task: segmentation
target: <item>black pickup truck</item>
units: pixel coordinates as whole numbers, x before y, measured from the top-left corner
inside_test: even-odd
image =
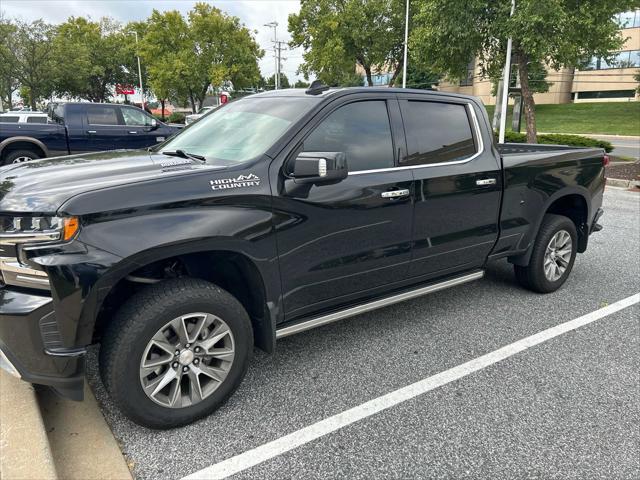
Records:
[[[23,123],[4,123],[0,117],[0,165],[29,161],[34,159],[89,152],[112,150],[120,148],[138,149],[148,147],[161,142],[181,129],[176,126],[166,125],[139,108],[129,105],[94,103],[59,103],[50,105],[49,112],[50,122],[45,124]]]
[[[99,361],[102,380],[115,403],[134,421],[156,429],[183,425],[212,412],[235,390],[244,376],[254,345],[270,353],[281,338],[394,303],[482,278],[487,262],[506,257],[515,267],[516,279],[526,288],[543,293],[555,291],[567,280],[577,253],[586,251],[590,234],[598,229],[605,183],[603,150],[531,145],[496,145],[485,110],[476,98],[434,92],[381,88],[335,89],[315,86],[308,90],[284,90],[254,95],[228,104],[152,150],[118,151],[40,160],[0,168],[0,269],[4,283],[0,291],[0,345],[3,367],[27,381],[51,386],[68,397],[82,399],[86,347],[101,342]]]

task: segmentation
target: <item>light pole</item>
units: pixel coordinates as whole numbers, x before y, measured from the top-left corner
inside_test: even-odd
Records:
[[[143,88],[143,84],[141,70],[141,63],[139,54],[138,41],[138,36],[137,31],[134,31],[136,46],[136,50],[137,62],[139,78],[139,84],[141,100],[142,109],[145,110],[145,100]]]
[[[403,75],[402,88],[406,88],[407,68],[407,62],[408,40],[408,34],[409,12],[409,6],[410,0],[406,0],[406,4],[405,27],[404,43],[403,66]]]
[[[509,36],[507,44],[506,58],[504,70],[503,82],[502,99],[500,119],[499,138],[498,143],[504,143],[505,139],[506,120],[508,101],[509,85],[511,65],[512,38]],[[511,18],[513,16],[515,8],[515,0],[512,1],[510,16]]]
[[[280,61],[278,53],[277,30],[278,23],[275,21],[262,25],[268,27],[273,28],[274,32],[274,47],[275,69],[274,77],[275,81],[275,90],[279,89],[279,63]]]

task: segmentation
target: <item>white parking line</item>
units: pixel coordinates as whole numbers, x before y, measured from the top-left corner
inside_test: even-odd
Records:
[[[447,370],[359,405],[250,450],[203,469],[185,477],[181,480],[222,479],[250,468],[375,414],[490,366],[525,350],[617,312],[640,302],[640,293],[638,293],[605,307],[522,339],[499,349]]]

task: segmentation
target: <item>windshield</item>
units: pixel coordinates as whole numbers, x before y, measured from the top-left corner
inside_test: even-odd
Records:
[[[266,152],[288,128],[317,102],[315,98],[277,97],[268,97],[264,98],[247,98],[230,103],[204,117],[161,146],[161,152],[174,152],[178,150],[205,157],[208,163],[214,163],[218,165],[233,165],[256,157]]]

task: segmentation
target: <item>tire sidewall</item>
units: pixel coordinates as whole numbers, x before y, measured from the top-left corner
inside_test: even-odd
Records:
[[[252,334],[249,322],[243,309],[238,302],[188,298],[187,301],[166,305],[159,304],[154,306],[153,310],[130,320],[123,333],[132,336],[129,341],[120,343],[114,353],[117,357],[115,368],[123,373],[123,378],[117,383],[126,387],[113,392],[114,399],[125,413],[136,421],[152,428],[170,428],[188,423],[209,414],[230,396],[243,379],[253,347]],[[222,384],[208,397],[196,405],[177,409],[167,408],[156,403],[147,396],[142,387],[139,374],[140,362],[148,343],[157,331],[173,319],[186,314],[196,312],[210,313],[225,321],[233,334],[235,357],[231,368]],[[135,328],[136,323],[145,317],[147,321],[149,316],[153,316],[152,320],[147,322],[141,330]]]

